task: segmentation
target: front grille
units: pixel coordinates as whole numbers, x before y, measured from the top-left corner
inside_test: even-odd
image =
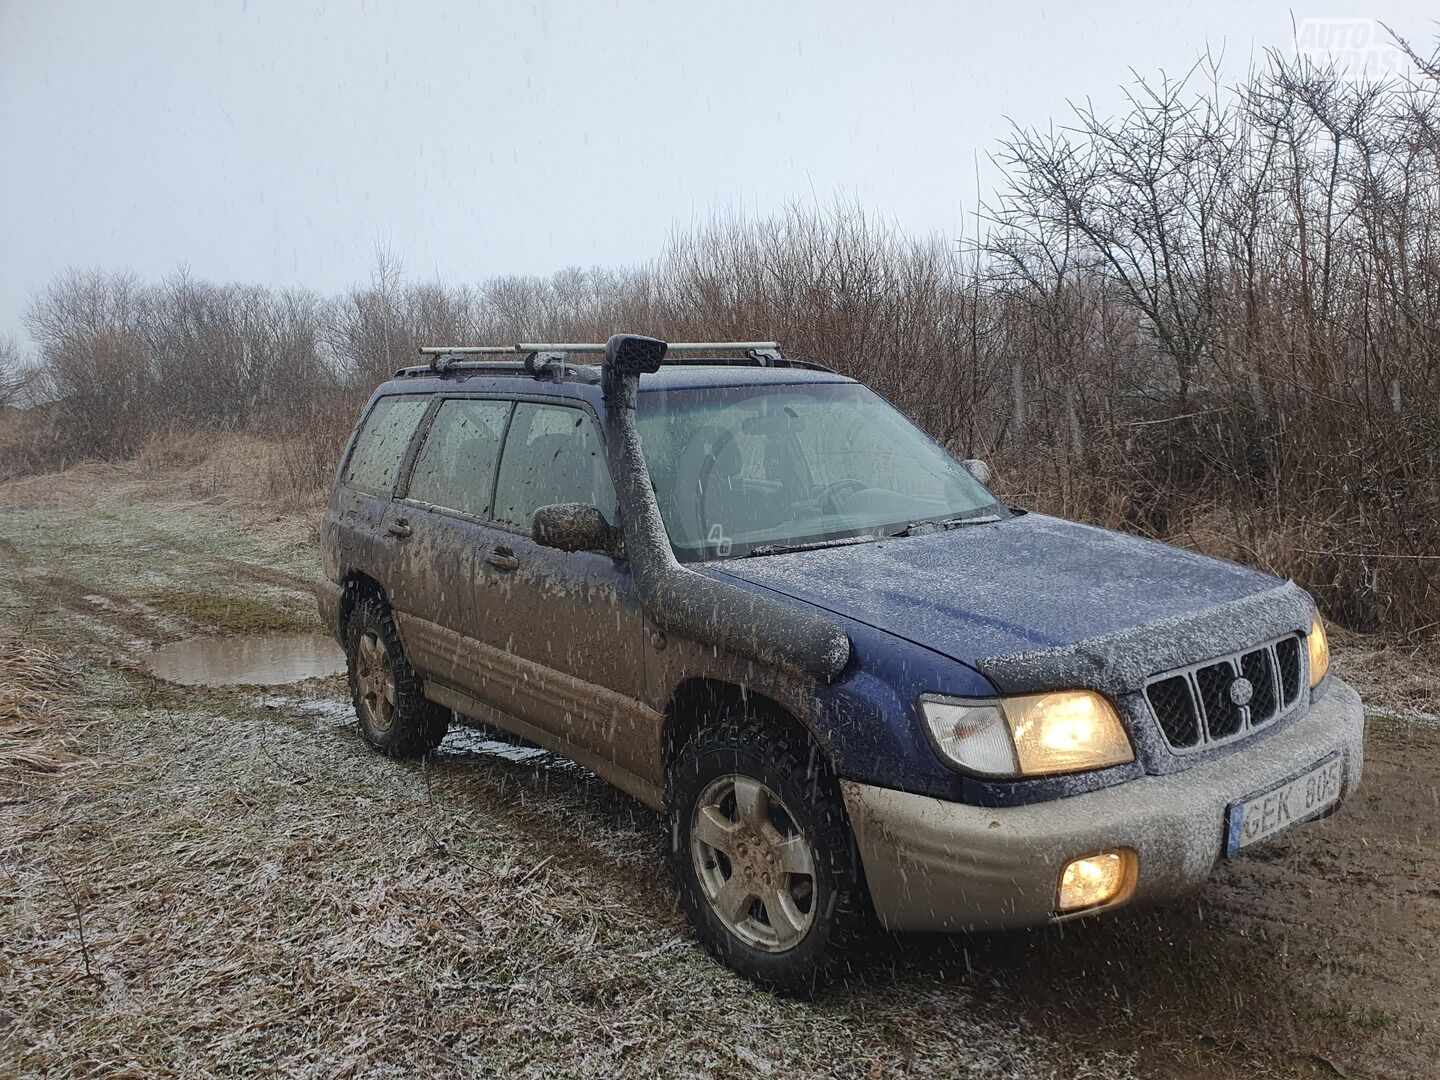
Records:
[[[1300,638],[1292,637],[1277,643],[1275,647],[1280,676],[1280,681],[1285,707],[1290,706],[1299,698],[1301,687],[1302,664]]]
[[[1166,673],[1151,680],[1145,689],[1145,696],[1172,750],[1192,750],[1235,739],[1268,724],[1294,707],[1300,700],[1304,672],[1299,637],[1291,636],[1246,652],[1216,659],[1181,671]],[[1235,685],[1242,680],[1249,684],[1249,694]]]
[[[1182,675],[1165,678],[1151,684],[1147,689],[1147,696],[1154,712],[1169,742],[1176,746],[1192,746],[1199,743],[1201,736],[1199,711],[1193,707],[1192,692],[1187,677]]]
[[[1242,708],[1231,699],[1230,691],[1237,678],[1237,673],[1232,664],[1228,661],[1200,668],[1194,675],[1200,694],[1206,732],[1212,741],[1231,737],[1240,731],[1243,723]]]
[[[1275,665],[1268,650],[1246,653],[1241,659],[1241,675],[1253,685],[1253,696],[1249,706],[1252,726],[1260,726],[1279,712],[1276,691]]]

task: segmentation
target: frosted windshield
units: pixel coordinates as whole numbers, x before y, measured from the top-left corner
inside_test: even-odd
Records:
[[[737,557],[779,547],[892,534],[916,522],[1006,513],[992,495],[948,452],[872,391],[851,382],[809,385],[706,388],[641,393],[638,418],[643,450],[672,546],[681,560]]]

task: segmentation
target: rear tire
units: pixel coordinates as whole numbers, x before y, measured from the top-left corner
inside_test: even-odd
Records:
[[[371,745],[394,758],[421,757],[441,743],[448,729],[450,713],[423,697],[423,682],[405,656],[391,610],[384,600],[372,594],[359,598],[347,622],[346,643],[347,666],[352,699],[363,736]]]
[[[709,953],[741,975],[782,993],[809,997],[846,971],[871,926],[869,899],[858,854],[838,786],[819,751],[808,738],[762,717],[745,716],[717,729],[702,730],[680,749],[670,769],[668,797],[671,865],[681,903]]]

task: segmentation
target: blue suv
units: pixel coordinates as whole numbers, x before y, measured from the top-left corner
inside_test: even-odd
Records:
[[[1354,690],[1329,674],[1325,633],[1310,596],[1291,582],[1159,543],[1004,506],[986,487],[983,463],[958,461],[869,388],[818,365],[784,358],[771,342],[675,344],[620,334],[607,343],[435,349],[374,392],[344,456],[325,519],[322,615],[347,652],[350,687],[364,737],[391,756],[423,755],[439,743],[455,715],[498,721],[515,735],[567,756],[666,816],[677,894],[708,950],[738,972],[782,991],[809,993],[835,974],[869,928],[932,931],[1025,927],[1178,896],[1201,885],[1215,865],[1293,824],[1330,813],[1358,787],[1363,761],[1363,709]]]

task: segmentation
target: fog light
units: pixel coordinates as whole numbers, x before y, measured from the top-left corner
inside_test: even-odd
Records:
[[[1133,888],[1135,877],[1135,853],[1129,849],[1118,849],[1076,859],[1067,865],[1061,875],[1058,893],[1057,910],[1062,913],[1073,912],[1111,903],[1121,898]]]

